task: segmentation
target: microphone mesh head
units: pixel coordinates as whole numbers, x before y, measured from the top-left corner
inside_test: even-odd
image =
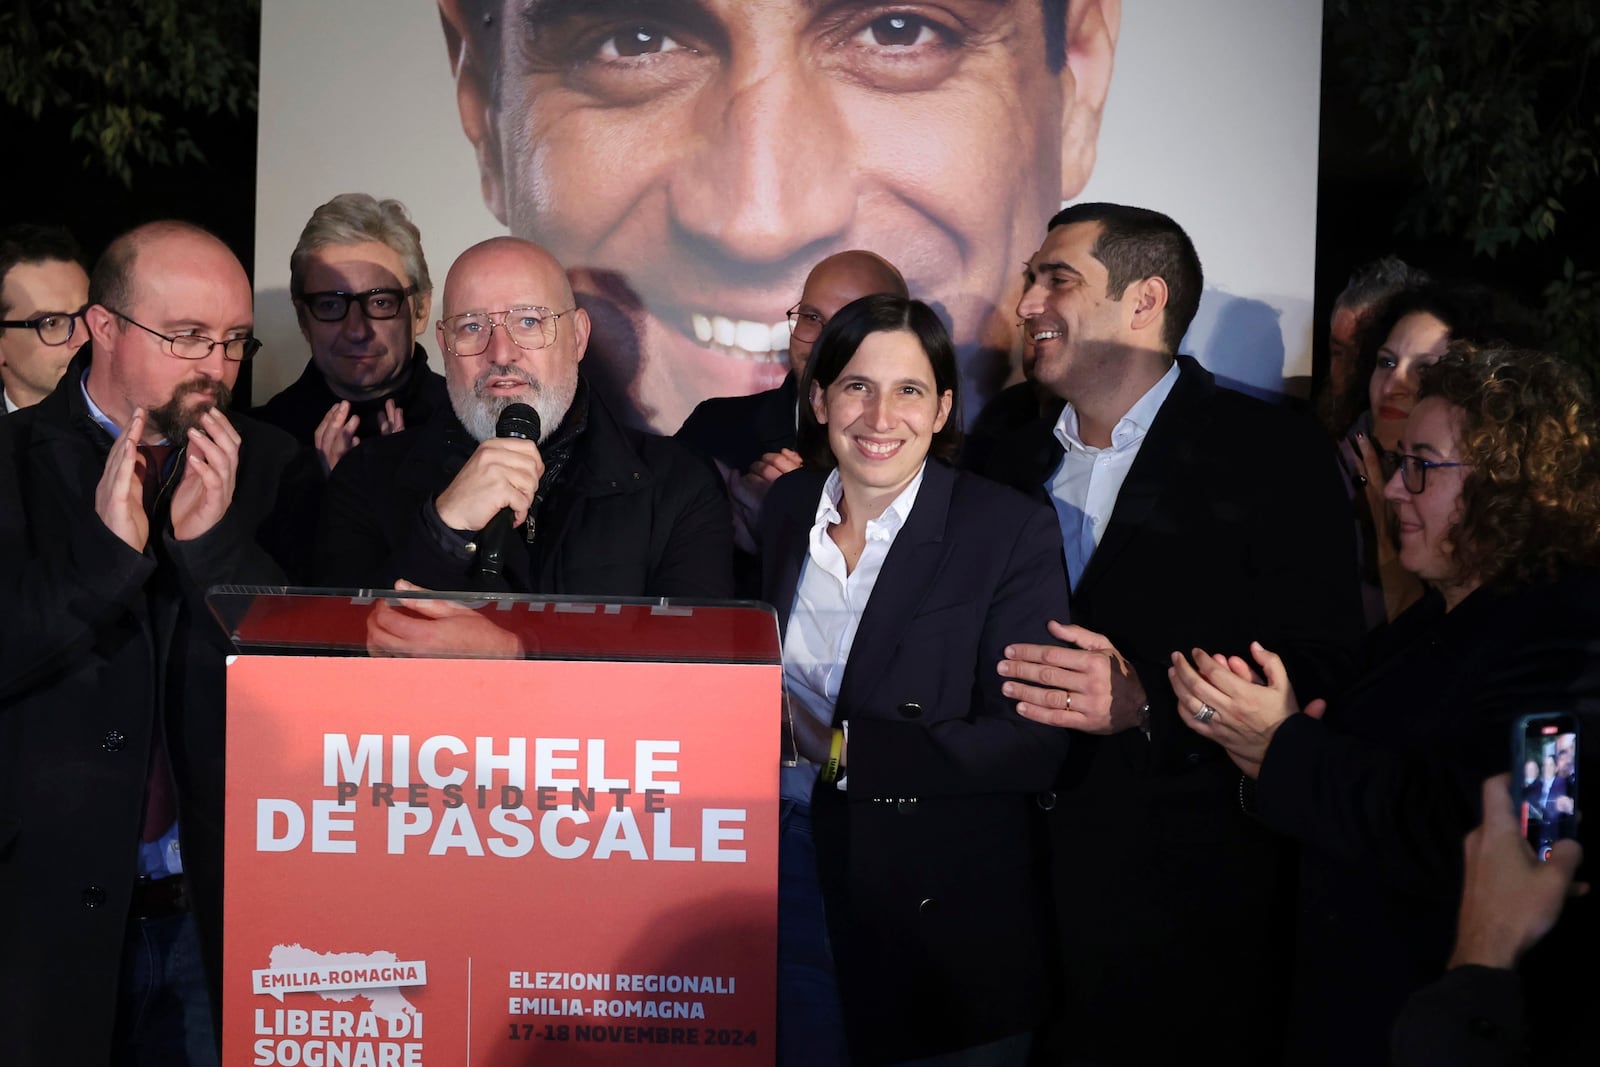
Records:
[[[504,438],[520,438],[538,442],[540,435],[540,419],[536,410],[528,404],[518,402],[510,405],[499,415],[496,425],[496,436]]]

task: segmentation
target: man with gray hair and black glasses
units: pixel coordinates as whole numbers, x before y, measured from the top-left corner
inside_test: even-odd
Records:
[[[427,354],[416,341],[429,321],[432,286],[417,229],[399,200],[375,198],[364,193],[344,193],[317,208],[304,228],[290,260],[290,287],[299,326],[310,347],[312,357],[301,377],[252,414],[285,430],[302,443],[315,446],[330,471],[349,450],[363,440],[420,426],[450,407],[444,377],[427,366]]]

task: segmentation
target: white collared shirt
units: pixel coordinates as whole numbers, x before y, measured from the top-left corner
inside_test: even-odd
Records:
[[[1070,402],[1062,411],[1053,431],[1066,452],[1046,486],[1057,513],[1062,534],[1063,550],[1070,583],[1074,590],[1109,522],[1118,496],[1149,428],[1180,375],[1176,362],[1128,411],[1113,428],[1111,446],[1102,448],[1086,445],[1079,436],[1078,415]]]
[[[866,545],[853,571],[848,571],[842,551],[829,535],[828,528],[843,521],[838,506],[843,494],[839,471],[831,472],[824,486],[783,641],[784,674],[793,716],[809,715],[826,729],[831,727],[839,691],[859,623],[891,546],[913,509],[927,461],[881,516],[866,523]],[[798,766],[782,768],[782,798],[808,803],[819,766],[803,756]]]
[[[13,413],[19,410],[19,406],[14,403],[10,397],[8,392],[0,389],[0,394],[3,398],[6,413]]]

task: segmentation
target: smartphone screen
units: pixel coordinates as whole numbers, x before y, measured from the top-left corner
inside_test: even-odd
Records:
[[[1577,836],[1579,737],[1576,716],[1565,714],[1526,715],[1518,720],[1513,747],[1512,789],[1515,798],[1520,798],[1521,819],[1525,836],[1541,860],[1548,858],[1550,850],[1557,841]]]

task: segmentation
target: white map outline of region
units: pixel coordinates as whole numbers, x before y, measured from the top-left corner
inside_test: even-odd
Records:
[[[354,969],[393,966],[403,963],[395,952],[389,951],[323,953],[296,944],[274,946],[270,953],[270,972],[337,969]],[[298,987],[267,991],[281,999],[281,992],[313,993],[328,1001],[346,1003],[358,997],[369,998],[372,1011],[387,1021],[408,1014],[419,1014],[418,1009],[401,993],[401,984],[387,986],[319,987]],[[426,975],[420,962],[418,982],[405,984],[425,985]]]

